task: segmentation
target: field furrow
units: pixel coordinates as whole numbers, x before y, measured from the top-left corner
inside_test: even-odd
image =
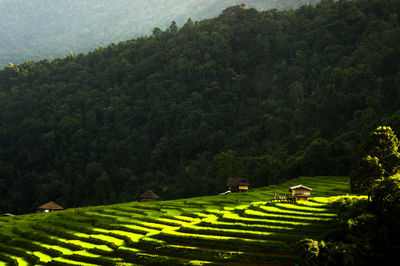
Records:
[[[247,192],[179,200],[147,202],[132,202],[103,206],[71,209],[52,213],[44,213],[0,218],[0,265],[34,265],[38,264],[59,265],[181,265],[295,265],[299,259],[294,251],[296,241],[306,238],[321,239],[336,221],[337,214],[329,207],[330,197],[338,195],[340,190],[347,191],[348,183],[347,178],[333,177],[336,181],[326,185],[327,178],[315,178],[303,177],[295,181]],[[306,184],[313,187],[316,195],[306,202],[298,202],[294,204],[273,202],[269,201],[274,192],[287,194],[287,188],[298,183]]]

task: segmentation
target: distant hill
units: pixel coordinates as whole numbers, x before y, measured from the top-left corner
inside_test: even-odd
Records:
[[[244,3],[249,7],[253,7],[262,10],[273,8],[281,9],[296,8],[304,4],[314,3],[318,0],[289,0],[285,1],[277,0],[187,0],[183,1],[173,0],[116,0],[112,1],[100,0],[65,0],[61,1],[45,0],[1,0],[0,5],[0,68],[10,63],[19,64],[29,60],[38,60],[46,58],[64,57],[71,52],[76,53],[87,52],[101,45],[105,46],[111,43],[130,39],[138,36],[150,34],[155,26],[164,29],[174,21],[180,26],[190,17],[193,21],[217,16],[225,7],[239,3]]]
[[[263,11],[235,6],[224,9],[218,17],[197,22],[188,21],[180,27],[173,23],[164,30],[156,30],[150,35],[96,49],[88,54],[72,54],[62,59],[44,60],[5,67],[0,73],[0,211],[15,213],[29,212],[51,199],[64,207],[95,205],[129,201],[150,188],[162,198],[168,199],[217,194],[226,190],[227,179],[234,177],[246,178],[252,187],[266,186],[298,176],[333,175],[348,175],[353,163],[358,160],[368,135],[378,125],[389,125],[399,136],[400,128],[400,28],[399,24],[400,2],[383,0],[357,0],[353,1],[324,1],[318,4],[285,11],[269,10]]]

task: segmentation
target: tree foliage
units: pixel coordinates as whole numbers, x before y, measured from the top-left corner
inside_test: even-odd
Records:
[[[368,193],[368,200],[349,196],[341,197],[332,203],[332,207],[336,209],[341,220],[341,224],[322,241],[308,239],[298,242],[298,251],[302,258],[304,265],[352,265],[389,264],[399,259],[400,246],[398,240],[400,233],[400,177],[398,155],[398,140],[392,129],[386,126],[379,126],[370,135],[366,152],[370,154],[361,159],[351,174],[351,188],[353,193]]]
[[[355,169],[351,172],[350,177],[350,185],[352,193],[362,194],[366,193],[369,197],[370,196],[374,185],[377,180],[383,177],[384,171],[381,164],[379,163],[379,159],[376,157],[372,157],[369,155],[361,159],[358,163]]]
[[[368,154],[359,161],[355,169],[351,173],[350,178],[351,192],[360,194],[367,193],[369,197],[376,181],[382,179],[382,178],[391,176],[399,172],[400,168],[400,163],[399,142],[393,130],[387,126],[379,126],[370,135],[366,148],[366,153]]]
[[[301,175],[347,175],[367,142],[363,132],[385,122],[396,132],[400,131],[398,52],[399,13],[400,7],[398,1],[374,0],[341,1],[324,1],[319,4],[286,11],[270,10],[261,12],[240,6],[226,8],[218,17],[201,21],[171,24],[170,28],[155,30],[154,34],[98,48],[86,54],[71,54],[64,58],[11,65],[0,71],[0,210],[13,213],[33,211],[45,201],[53,200],[67,207],[133,200],[149,187],[164,199],[220,193],[226,189],[224,180],[229,174],[247,178],[253,187],[267,185]]]
[[[183,1],[173,0],[116,0],[112,2],[104,0],[68,0],[64,1],[42,0],[1,0],[0,5],[0,37],[0,67],[2,68],[10,62],[17,64],[30,60],[39,60],[45,58],[52,58],[69,55],[70,53],[87,52],[100,45],[104,46],[151,33],[155,25],[166,30],[172,21],[176,21],[176,25],[183,25],[189,19],[199,20],[217,16],[225,7],[244,2],[247,6],[263,10],[274,8],[281,10],[300,7],[302,5],[315,3],[319,0],[243,0],[239,2],[235,0],[187,0]]]
[[[400,163],[399,142],[394,132],[390,127],[386,126],[380,126],[370,136],[367,148],[367,153],[379,159],[381,166],[384,171],[384,176],[389,176],[393,175],[399,171]]]

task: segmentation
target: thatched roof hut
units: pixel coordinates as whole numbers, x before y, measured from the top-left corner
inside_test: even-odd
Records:
[[[139,201],[152,201],[160,199],[158,198],[160,197],[151,190],[149,189],[147,190],[139,196]]]
[[[3,213],[5,214],[1,214],[0,216],[16,216],[14,214],[10,213]]]
[[[307,201],[310,196],[311,198],[311,194],[312,188],[310,188],[306,186],[300,184],[289,188],[289,192],[291,192],[292,197],[295,198],[296,202],[298,200],[303,200]]]
[[[245,178],[228,178],[227,183],[227,187],[233,192],[240,192],[247,191],[250,185],[247,179]]]
[[[63,210],[63,207],[62,207],[54,202],[52,201],[49,202],[44,204],[39,207],[38,206],[39,212],[51,212],[59,210]]]

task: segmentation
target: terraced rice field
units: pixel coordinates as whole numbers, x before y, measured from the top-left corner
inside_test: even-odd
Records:
[[[42,213],[0,218],[0,265],[36,265],[40,264],[59,265],[201,265],[293,265],[299,260],[293,249],[296,241],[305,238],[319,239],[335,224],[337,215],[329,206],[329,197],[348,193],[348,177],[301,177],[279,185],[254,189],[247,192],[167,201],[149,202],[133,202],[104,206],[70,209],[52,213]],[[314,188],[309,202],[299,202],[295,204],[269,202],[274,192],[281,194],[288,194],[288,187],[301,184]]]

